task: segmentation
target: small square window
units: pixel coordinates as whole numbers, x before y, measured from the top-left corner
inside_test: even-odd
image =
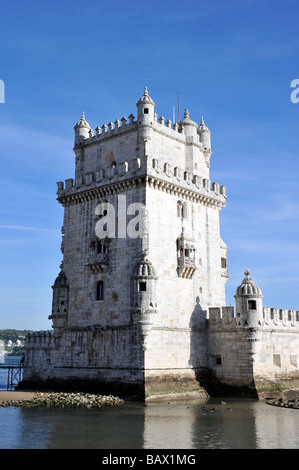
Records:
[[[218,366],[218,365],[222,365],[222,358],[221,354],[214,354],[213,356],[215,361],[215,365]]]
[[[221,268],[226,268],[227,266],[226,258],[221,258]]]
[[[149,109],[147,108],[144,109],[144,114],[149,114]]]
[[[248,309],[251,310],[256,310],[256,301],[254,300],[248,300]]]
[[[280,368],[281,366],[281,356],[278,354],[273,354],[273,364],[276,366]]]
[[[139,291],[143,292],[146,291],[146,282],[139,282]]]

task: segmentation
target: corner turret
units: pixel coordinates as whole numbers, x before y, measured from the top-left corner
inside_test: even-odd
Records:
[[[146,125],[151,124],[154,120],[154,114],[155,104],[151,98],[148,94],[147,87],[145,87],[145,90],[143,95],[139,100],[136,106],[137,106],[138,114],[138,124],[141,124]]]
[[[183,118],[180,122],[180,126],[183,126],[185,135],[188,136],[194,137],[196,139],[197,137],[198,127],[197,123],[191,120],[189,116],[189,112],[188,109],[185,109],[184,116],[184,120]]]
[[[84,140],[89,137],[89,133],[91,129],[89,124],[88,123],[85,119],[85,114],[83,111],[80,119],[77,123],[74,128],[75,132],[75,146],[80,144]]]
[[[201,116],[201,122],[199,127],[198,128],[198,133],[200,137],[200,142],[202,143],[204,151],[211,152],[211,140],[210,135],[211,133],[207,126],[205,124],[203,118],[203,116]]]
[[[54,283],[52,287],[53,291],[52,314],[48,318],[52,320],[52,326],[54,330],[54,335],[59,336],[61,330],[66,326],[67,322],[68,315],[69,293],[69,283],[64,271],[62,271],[63,267],[61,263],[61,270]]]
[[[154,317],[157,312],[156,287],[156,282],[158,278],[155,270],[152,264],[147,257],[147,251],[145,250],[142,255],[142,259],[136,266],[132,276],[133,284],[133,304],[131,308],[133,323],[138,327],[141,337],[142,348],[145,350],[147,346],[146,342],[146,338],[152,327],[154,321]]]
[[[255,285],[254,281],[251,279],[249,270],[246,270],[244,274],[246,276],[243,280],[240,286],[237,288],[235,296],[236,302],[236,315],[237,325],[243,327],[256,328],[257,326],[262,324],[263,314],[263,306],[262,299],[263,297],[261,289]]]

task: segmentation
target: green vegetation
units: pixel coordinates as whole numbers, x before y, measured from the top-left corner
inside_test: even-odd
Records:
[[[0,329],[0,341],[2,340],[4,344],[5,351],[7,352],[7,355],[14,355],[19,356],[24,353],[24,349],[26,337],[28,333],[33,333],[33,330],[26,330],[6,329]]]

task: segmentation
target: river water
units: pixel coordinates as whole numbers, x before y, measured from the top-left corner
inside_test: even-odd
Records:
[[[299,410],[280,408],[268,405],[264,401],[216,398],[207,401],[197,400],[145,405],[141,403],[126,402],[124,406],[110,407],[95,410],[43,408],[0,408],[0,449],[7,449],[212,449],[299,449]],[[0,371],[0,389],[6,389],[7,371]]]

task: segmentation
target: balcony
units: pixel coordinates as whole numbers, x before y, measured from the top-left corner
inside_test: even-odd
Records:
[[[88,265],[92,272],[97,273],[101,271],[106,271],[108,267],[109,263],[108,255],[109,254],[101,252],[103,253],[98,253],[90,254],[89,256],[87,265]]]
[[[196,269],[195,259],[192,257],[184,255],[182,255],[178,257],[178,273],[179,277],[191,279],[193,276]]]

